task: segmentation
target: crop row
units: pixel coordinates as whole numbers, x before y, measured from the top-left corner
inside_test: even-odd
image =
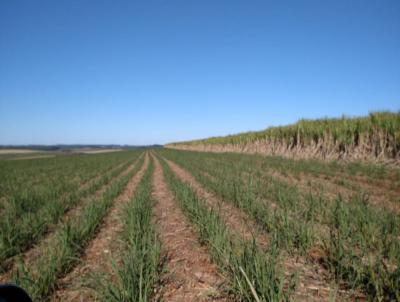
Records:
[[[160,266],[160,244],[156,237],[154,226],[151,222],[152,218],[152,210],[154,202],[151,196],[151,181],[154,168],[154,164],[152,159],[142,179],[138,186],[134,195],[126,205],[124,210],[124,214],[122,218],[124,226],[119,239],[122,243],[120,262],[111,258],[113,270],[111,273],[105,273],[100,277],[95,277],[97,294],[99,301],[108,301],[141,302],[150,301],[153,291],[155,285],[158,280],[158,270]]]
[[[44,198],[40,200],[41,206],[34,209],[21,209],[21,204],[15,199],[11,199],[9,206],[1,215],[0,228],[0,258],[1,268],[5,269],[8,265],[7,259],[25,250],[31,246],[36,242],[48,231],[50,226],[58,222],[65,212],[79,204],[83,198],[88,196],[117,176],[131,164],[132,156],[134,160],[139,153],[131,155],[130,160],[119,165],[96,178],[85,186],[82,186],[76,190],[66,192],[57,198]],[[48,190],[52,190],[51,186]]]
[[[266,166],[261,157],[213,154],[167,150],[160,150],[151,160],[134,194],[121,212],[122,232],[117,239],[120,250],[110,259],[112,271],[101,271],[100,275],[90,276],[96,285],[96,299],[103,301],[152,301],[155,288],[162,286],[159,282],[163,267],[162,249],[152,217],[155,202],[152,197],[152,177],[154,173],[154,159],[161,163],[165,180],[173,194],[176,202],[192,226],[200,242],[206,246],[213,261],[227,281],[226,293],[242,301],[291,301],[299,281],[295,271],[286,272],[285,259],[301,258],[316,261],[310,256],[314,250],[319,252],[318,264],[329,272],[328,278],[343,290],[362,292],[370,299],[383,301],[400,300],[400,240],[400,218],[395,214],[371,205],[363,194],[358,194],[348,200],[339,195],[334,200],[323,195],[300,191],[295,185],[275,178],[264,171]],[[78,215],[59,223],[52,237],[38,252],[39,256],[19,264],[12,279],[26,289],[36,302],[44,300],[58,287],[59,279],[74,267],[116,198],[143,164],[144,158],[140,158],[136,165],[125,174],[120,174],[132,162],[122,161],[118,166],[89,184],[83,191],[90,190],[85,197],[94,192],[92,186],[97,183],[97,188],[108,184],[100,197],[93,197],[87,202]],[[210,202],[199,197],[193,187],[179,178],[164,159],[168,159],[178,164],[195,177],[201,185],[225,203],[229,203],[244,213],[258,225],[267,237],[267,247],[260,247],[255,239],[249,240],[228,226],[220,212],[210,206]],[[306,164],[298,165],[280,159],[267,167],[271,169],[302,171],[318,171]],[[337,172],[352,175],[353,168],[338,168]],[[140,157],[138,153],[130,153],[130,159]],[[379,177],[371,176],[370,180],[375,183]],[[323,170],[323,164],[319,163],[318,169]],[[368,170],[363,169],[360,173],[368,174]],[[14,241],[9,246],[17,247]]]
[[[276,301],[289,300],[290,292],[290,288],[283,289],[284,284],[282,276],[277,268],[276,262],[277,256],[276,250],[272,249],[266,252],[257,247],[254,241],[246,241],[230,232],[216,211],[206,206],[204,201],[202,201],[188,184],[184,183],[175,176],[165,162],[161,158],[161,163],[163,167],[167,182],[175,195],[177,202],[194,226],[199,235],[200,240],[209,247],[209,250],[213,259],[228,278],[231,292],[244,301],[253,301],[257,299],[263,301]]]
[[[398,220],[384,223],[389,216],[378,217],[382,212],[377,213],[362,200],[343,201],[339,198],[324,210],[327,201],[315,196],[302,196],[294,188],[273,182],[268,192],[276,201],[273,208],[269,207],[265,199],[265,192],[260,191],[261,182],[253,186],[254,180],[244,179],[232,168],[233,162],[213,164],[214,170],[199,158],[187,160],[182,152],[160,151],[160,154],[178,162],[192,173],[200,182],[227,202],[231,202],[255,219],[269,234],[269,246],[266,250],[260,249],[256,242],[244,240],[227,227],[217,211],[207,206],[205,201],[200,199],[189,185],[178,179],[163,159],[159,157],[167,183],[174,194],[177,203],[194,227],[202,243],[207,245],[212,258],[227,279],[229,292],[242,301],[277,301],[290,300],[296,285],[296,278],[294,274],[285,280],[281,258],[305,255],[318,244],[325,253],[322,261],[332,274],[332,278],[339,283],[345,280],[348,287],[363,290],[372,299],[381,299],[385,300],[398,299],[397,268],[392,266],[397,263],[399,246],[393,239],[398,232]],[[157,282],[157,267],[161,265],[159,257],[159,244],[155,238],[153,228],[150,224],[152,200],[150,196],[149,179],[142,182],[138,193],[129,205],[124,221],[127,227],[122,238],[128,242],[125,248],[125,254],[115,267],[114,273],[117,277],[117,284],[111,282],[111,276],[103,280],[99,296],[110,301],[148,301],[151,297],[151,287]],[[326,238],[317,232],[321,225],[330,229]],[[356,220],[353,225],[347,225],[355,216]],[[380,241],[377,237],[383,234],[387,236]],[[395,229],[387,229],[391,224]],[[364,261],[367,254],[369,262]],[[152,172],[146,171],[146,177]],[[360,254],[351,253],[357,250]],[[378,260],[377,255],[383,256]]]
[[[400,139],[400,114],[388,112],[376,112],[371,114],[367,117],[351,118],[346,117],[338,118],[310,120],[303,119],[293,125],[267,128],[265,131],[250,132],[234,135],[177,143],[175,144],[199,144],[203,143],[210,144],[236,144],[247,143],[259,140],[274,140],[291,142],[295,144],[305,144],[311,141],[316,141],[319,139],[326,139],[327,134],[335,140],[339,140],[344,143],[348,144],[353,143],[358,143],[359,139],[364,133],[372,137],[380,132],[386,134],[388,140],[393,140],[392,144],[398,151]]]
[[[79,216],[65,222],[57,228],[51,241],[46,244],[43,251],[40,251],[41,257],[32,262],[24,263],[20,263],[16,272],[14,273],[13,280],[28,291],[34,301],[42,301],[54,290],[57,285],[57,280],[63,275],[71,269],[78,260],[80,254],[87,243],[94,234],[97,228],[113,203],[114,199],[121,193],[131,178],[139,169],[143,163],[143,157],[127,174],[126,174],[113,181],[100,198],[95,198],[84,207]]]
[[[283,154],[289,151],[293,154],[299,155],[298,151],[303,149],[313,153],[306,156],[310,158],[320,155],[324,158],[330,158],[333,153],[337,159],[346,156],[363,157],[373,159],[385,157],[389,159],[395,159],[398,163],[400,151],[400,113],[384,112],[375,112],[366,117],[348,118],[348,117],[311,120],[301,120],[292,125],[266,128],[266,130],[219,137],[215,137],[191,141],[174,143],[169,144],[170,147],[191,147],[200,146],[210,150],[215,146],[226,147],[236,151],[245,150],[258,151],[267,154]],[[357,151],[357,156],[353,151]]]
[[[291,289],[284,284],[283,276],[277,268],[277,253],[271,250],[267,253],[257,247],[253,241],[246,241],[229,230],[216,212],[206,206],[205,202],[198,197],[189,185],[185,184],[176,177],[162,158],[157,158],[161,163],[167,184],[175,196],[176,206],[180,207],[195,229],[201,243],[207,245],[213,260],[218,266],[228,281],[228,294],[232,295],[243,301],[278,301],[289,300]],[[123,217],[124,229],[119,238],[122,243],[122,250],[116,258],[110,260],[113,268],[112,272],[104,273],[100,277],[96,275],[91,277],[96,281],[97,298],[101,301],[152,301],[155,287],[162,286],[159,282],[160,274],[163,270],[163,260],[160,256],[161,245],[157,238],[152,220],[152,210],[154,203],[151,194],[151,181],[154,168],[152,160],[134,196],[126,206]]]
[[[361,290],[374,299],[399,299],[400,287],[400,267],[400,244],[398,238],[400,231],[400,218],[393,213],[370,206],[364,196],[358,194],[350,200],[345,200],[339,195],[333,202],[320,195],[300,193],[295,186],[285,183],[271,177],[262,177],[263,172],[259,165],[241,165],[240,161],[235,161],[219,156],[217,161],[208,162],[211,154],[163,150],[159,153],[175,161],[192,173],[204,186],[227,202],[231,202],[251,217],[268,232],[271,246],[276,247],[278,252],[292,256],[300,255],[307,256],[311,250],[317,249],[322,251],[320,262],[331,272],[331,278],[339,283],[344,280],[349,288]]]
[[[132,153],[130,150],[126,152],[117,152],[104,154],[88,155],[81,155],[61,156],[53,158],[34,159],[13,161],[0,160],[0,197],[2,202],[6,201],[10,198],[17,199],[23,199],[24,197],[40,199],[47,189],[51,187],[53,191],[64,186],[70,186],[71,189],[78,185],[86,182],[91,179],[102,171],[109,169],[129,160]],[[32,200],[27,200],[27,203],[32,204]]]

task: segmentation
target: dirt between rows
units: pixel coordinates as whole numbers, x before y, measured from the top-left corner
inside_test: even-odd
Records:
[[[161,278],[161,285],[157,290],[154,300],[171,301],[230,301],[230,299],[224,292],[224,278],[219,274],[218,269],[212,262],[205,246],[201,246],[193,229],[174,199],[173,195],[166,184],[161,166],[157,159],[155,159],[155,168],[153,180],[153,190],[152,195],[156,202],[154,209],[154,222],[156,226],[156,230],[162,245],[162,254],[166,260],[165,265],[166,271]]]
[[[177,164],[169,160],[166,160],[172,171],[183,181],[191,185],[199,197],[203,198],[208,205],[216,209],[226,223],[230,230],[242,235],[246,239],[251,239],[253,234],[258,246],[262,248],[267,248],[268,243],[267,234],[261,231],[255,232],[259,228],[253,220],[253,219],[244,214],[237,208],[221,200],[204,188],[192,175]],[[285,271],[285,275],[288,277],[294,273],[298,273],[298,285],[293,296],[293,301],[331,301],[331,296],[336,290],[333,286],[327,279],[328,273],[320,264],[309,261],[304,257],[294,257],[286,256],[283,260],[283,267]],[[337,301],[353,300],[352,294],[342,290],[337,290]]]
[[[63,215],[60,221],[55,225],[51,226],[43,238],[39,242],[28,249],[20,255],[10,258],[9,263],[10,261],[9,267],[6,272],[0,275],[0,283],[10,282],[12,276],[16,269],[17,260],[20,259],[24,264],[32,263],[38,260],[46,249],[47,246],[53,241],[55,236],[55,232],[61,225],[66,223],[71,219],[78,216],[82,211],[82,210],[90,201],[94,199],[98,199],[105,191],[109,186],[109,184],[104,185],[91,195],[86,197],[79,201],[77,205],[67,210]],[[135,162],[130,165],[127,169],[122,172],[119,176],[124,176],[135,167],[140,158],[140,156]],[[88,185],[88,183],[84,183],[79,190],[85,189]],[[101,177],[101,175],[95,177],[92,181],[95,181]],[[123,164],[116,166],[117,169],[119,167]]]
[[[58,285],[59,289],[51,296],[50,301],[96,301],[93,291],[85,285],[89,276],[94,273],[102,272],[106,272],[113,276],[111,264],[109,259],[112,258],[114,253],[118,253],[118,242],[116,239],[123,228],[123,224],[121,218],[124,206],[130,199],[133,195],[148,166],[149,159],[146,153],[143,166],[130,181],[123,192],[115,200],[111,210],[103,221],[95,238],[91,240],[83,253],[80,263],[69,273],[65,277],[61,279]]]

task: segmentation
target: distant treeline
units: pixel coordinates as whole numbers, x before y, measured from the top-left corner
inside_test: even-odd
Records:
[[[160,145],[137,146],[131,145],[117,145],[113,144],[107,145],[94,145],[72,144],[60,144],[56,145],[0,145],[0,149],[13,149],[30,150],[53,151],[73,150],[80,149],[131,149],[152,148],[160,148],[164,146]]]
[[[239,152],[260,153],[305,158],[344,159],[379,160],[399,162],[400,154],[400,112],[374,112],[365,117],[358,117],[326,118],[314,120],[303,119],[292,125],[276,127],[271,127],[263,131],[249,132],[221,137],[215,137],[198,140],[168,144],[167,147],[205,151],[212,151],[223,152],[230,151]]]

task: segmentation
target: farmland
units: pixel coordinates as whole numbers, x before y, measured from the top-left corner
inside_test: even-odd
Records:
[[[372,112],[369,116],[333,118],[326,118],[314,120],[301,119],[294,124],[276,127],[270,127],[265,130],[211,138],[173,143],[166,146],[177,149],[220,152],[256,153],[267,155],[277,155],[291,158],[312,159],[358,161],[366,161],[400,165],[400,112]]]
[[[25,289],[35,301],[400,301],[400,170],[397,166],[355,162],[323,161],[251,154],[202,152],[175,150],[167,148],[39,158],[14,161],[0,160],[0,281],[16,283]]]

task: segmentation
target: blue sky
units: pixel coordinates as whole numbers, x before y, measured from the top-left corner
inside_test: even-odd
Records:
[[[143,144],[161,143],[262,129],[268,126],[291,123],[301,118],[349,115],[362,115],[374,110],[400,110],[400,0],[326,1],[173,1],[109,1],[62,0],[36,1],[2,0],[0,4],[0,144],[110,143]]]

